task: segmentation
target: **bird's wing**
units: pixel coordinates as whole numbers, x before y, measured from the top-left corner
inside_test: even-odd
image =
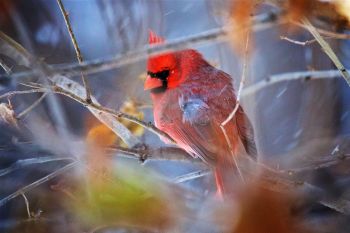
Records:
[[[246,151],[252,158],[256,159],[257,155],[257,150],[254,138],[254,133],[253,128],[249,120],[241,106],[237,110],[235,118],[237,127],[237,131],[244,147]]]
[[[171,104],[167,110],[163,114],[163,119],[171,119],[171,124],[166,127],[169,127],[168,133],[176,140],[178,144],[192,154],[199,157],[209,164],[216,164],[217,156],[219,147],[218,142],[219,137],[221,137],[220,126],[215,120],[215,118],[208,104],[200,98],[196,97],[186,98],[180,97],[178,103]]]

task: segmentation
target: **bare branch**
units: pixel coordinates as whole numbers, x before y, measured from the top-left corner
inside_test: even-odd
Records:
[[[45,98],[48,93],[46,91],[43,95],[27,108],[20,113],[18,114],[16,118],[19,119],[23,117],[23,116],[27,114],[40,104],[43,99]]]
[[[204,170],[201,170],[193,172],[183,175],[179,176],[174,179],[173,180],[174,183],[181,183],[185,182],[202,177],[207,175],[211,173],[212,172],[208,169]]]
[[[77,83],[66,78],[62,76],[56,76],[50,77],[51,71],[47,67],[46,63],[41,63],[38,65],[39,61],[35,60],[24,48],[15,41],[0,31],[0,39],[3,41],[0,44],[0,51],[19,61],[20,63],[29,67],[31,63],[36,63],[35,67],[36,66],[44,68],[46,72],[45,72],[54,83],[64,89],[71,89],[77,92],[76,94],[82,98],[84,98],[86,95],[85,89]],[[138,144],[140,144],[140,142],[123,124],[118,121],[114,117],[109,114],[103,113],[90,108],[89,110],[102,122],[106,125],[122,139],[128,146],[133,147]],[[49,88],[45,89],[41,89],[47,91]],[[35,90],[39,92],[41,90]]]
[[[349,86],[350,86],[350,75],[347,71],[334,52],[327,42],[324,40],[320,34],[316,29],[310,22],[308,19],[304,18],[302,21],[308,30],[315,38],[320,45],[323,50],[328,56],[332,61],[337,68],[341,73],[343,77]]]
[[[328,79],[341,77],[341,73],[337,70],[326,70],[324,71],[307,71],[295,72],[273,75],[267,78],[247,87],[242,90],[242,96],[245,96],[250,95],[259,91],[269,86],[280,82],[287,81],[302,79],[308,80],[319,79]]]
[[[152,46],[147,46],[142,49],[121,54],[114,57],[93,60],[79,64],[66,65],[50,66],[50,70],[56,73],[59,73],[70,77],[78,75],[83,71],[86,75],[105,71],[113,69],[145,59],[150,56],[159,54],[173,50],[179,50],[207,43],[219,42],[230,39],[228,33],[231,27],[225,27],[223,28],[218,28],[209,30],[198,34],[169,41],[163,44],[159,44]],[[256,31],[264,30],[272,26],[276,25],[277,18],[276,14],[269,13],[263,15],[255,16],[254,21],[253,30]],[[10,77],[17,78],[27,77],[35,74],[34,71],[14,73]]]
[[[247,31],[245,48],[243,65],[242,74],[242,75],[238,91],[236,99],[236,103],[234,108],[232,112],[229,115],[220,125],[220,127],[225,137],[227,143],[230,149],[231,155],[234,161],[241,179],[242,179],[243,182],[245,180],[236,160],[236,156],[234,153],[233,147],[225,129],[225,125],[234,117],[239,107],[240,103],[241,92],[243,88],[245,82],[246,76],[247,63],[248,55],[249,41],[250,37],[250,33],[251,32]]]
[[[51,78],[56,82],[57,87],[53,87],[53,91],[56,93],[62,94],[75,100],[86,106],[90,109],[94,109],[94,115],[99,115],[102,113],[106,113],[111,115],[117,118],[122,118],[133,122],[142,126],[152,132],[162,137],[166,138],[170,141],[174,143],[176,142],[168,135],[164,132],[160,130],[151,123],[147,123],[142,121],[135,117],[124,113],[119,111],[116,111],[112,109],[104,107],[99,104],[98,103],[96,99],[92,98],[92,102],[90,103],[80,97],[80,95],[76,95],[75,93],[71,91],[72,87],[72,85],[69,86],[63,85],[57,81],[64,79],[66,79],[65,77],[57,75]],[[73,81],[69,80],[70,83],[74,83],[77,88],[79,84],[73,82]],[[137,144],[133,145],[134,146]]]
[[[31,219],[31,212],[30,211],[29,202],[25,194],[24,193],[20,194],[23,196],[25,202],[28,218],[29,219]]]
[[[76,166],[78,163],[79,162],[75,161],[63,167],[36,181],[18,190],[11,194],[0,200],[0,206],[2,206],[6,204],[9,201],[15,198],[23,193],[25,193],[42,184],[60,175],[65,173],[68,170]]]
[[[285,173],[289,175],[294,175],[298,173],[305,172],[315,171],[316,170],[333,166],[337,165],[345,161],[350,159],[350,154],[342,154],[338,156],[330,155],[332,156],[329,156],[323,157],[318,160],[314,161],[309,165],[301,167],[288,169],[284,170],[278,170],[278,172],[283,173]]]
[[[294,44],[305,46],[313,43],[316,42],[316,39],[304,41],[300,41],[288,38],[289,37],[284,36],[280,36],[281,41],[282,40],[285,40]]]
[[[45,156],[47,157],[42,157],[34,158],[19,160],[14,163],[10,166],[6,168],[2,169],[0,169],[0,176],[3,176],[22,168],[32,165],[58,161],[70,161],[74,159],[71,157],[61,157]]]
[[[10,97],[14,95],[28,94],[35,93],[41,93],[46,92],[49,90],[45,88],[35,88],[37,89],[33,89],[21,91],[11,91],[6,93],[2,95],[0,95],[0,99]]]
[[[64,18],[65,23],[67,27],[72,43],[74,47],[79,64],[82,64],[83,62],[83,58],[81,54],[81,52],[74,34],[72,29],[68,15],[63,4],[61,0],[57,0],[57,2]],[[84,74],[85,73],[81,72],[81,76],[86,92],[86,100],[87,102],[91,102],[91,90],[87,80],[84,76]]]

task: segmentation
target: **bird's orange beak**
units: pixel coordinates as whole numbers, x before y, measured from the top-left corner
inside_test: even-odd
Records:
[[[161,80],[157,78],[153,78],[148,75],[144,84],[144,90],[149,90],[160,87],[163,85]]]

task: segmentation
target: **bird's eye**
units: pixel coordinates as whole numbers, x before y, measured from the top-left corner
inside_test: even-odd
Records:
[[[157,77],[162,80],[164,80],[169,76],[170,72],[169,70],[164,70],[162,71],[157,73]]]
[[[162,80],[166,80],[168,77],[170,73],[170,71],[171,70],[167,69],[159,72],[154,73],[149,71],[146,73],[152,78],[157,78]]]

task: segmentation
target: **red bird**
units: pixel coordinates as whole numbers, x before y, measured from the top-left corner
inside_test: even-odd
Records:
[[[195,157],[199,157],[214,169],[218,195],[232,191],[233,180],[236,175],[236,166],[224,134],[219,126],[226,119],[233,110],[236,104],[236,98],[230,76],[224,72],[215,68],[206,61],[198,51],[191,49],[179,51],[171,52],[149,57],[147,65],[147,78],[144,85],[144,90],[150,90],[154,106],[154,117],[155,125],[174,139],[179,146]],[[225,128],[235,155],[242,144],[249,155],[256,156],[256,150],[253,129],[249,120],[240,106],[231,121],[226,124]],[[149,44],[163,43],[164,39],[150,31]]]

